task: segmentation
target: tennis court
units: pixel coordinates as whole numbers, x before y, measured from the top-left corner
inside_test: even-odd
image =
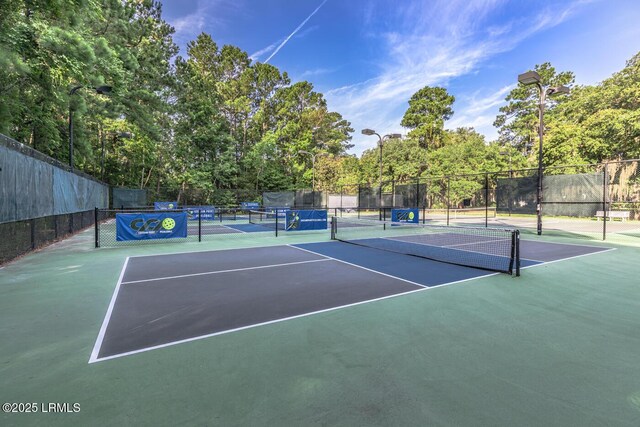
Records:
[[[380,242],[415,246],[415,235],[400,240],[381,238],[365,240],[367,245],[332,242],[149,256],[127,258],[89,362],[101,361],[253,327],[323,312],[465,281],[492,274],[480,269],[449,264],[388,251],[386,247],[380,248]],[[601,247],[532,242],[525,242],[522,249],[525,256],[523,267],[611,250]],[[454,245],[450,236],[440,233],[438,239]]]

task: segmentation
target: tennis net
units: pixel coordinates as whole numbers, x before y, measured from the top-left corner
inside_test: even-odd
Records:
[[[266,227],[272,229],[281,230],[285,230],[286,216],[286,210],[282,209],[278,209],[276,210],[268,211],[262,210],[249,210],[249,223]]]
[[[434,260],[447,263],[512,274],[519,276],[520,272],[519,239],[519,230],[508,229],[463,227],[431,225],[408,223],[397,223],[332,217],[331,239],[361,246]]]

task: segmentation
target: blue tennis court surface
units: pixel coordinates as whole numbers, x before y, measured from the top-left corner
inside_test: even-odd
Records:
[[[328,242],[127,258],[89,362],[101,361],[253,327],[388,298],[499,273],[444,263],[336,241]],[[522,266],[526,268],[548,262],[610,250],[600,247],[522,241]],[[512,285],[518,286],[515,277]]]

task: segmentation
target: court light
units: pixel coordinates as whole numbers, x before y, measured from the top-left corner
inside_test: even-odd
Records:
[[[528,85],[541,82],[541,78],[539,74],[535,71],[529,71],[527,72],[519,75],[518,78],[518,82],[524,84],[524,85]]]
[[[536,210],[537,214],[537,234],[542,235],[542,214],[541,210],[543,193],[543,145],[544,123],[544,109],[547,96],[558,94],[570,94],[570,89],[565,86],[550,87],[546,88],[543,86],[541,76],[535,71],[529,71],[522,74],[518,75],[518,82],[524,85],[536,85],[539,92],[539,124],[538,128],[539,140],[538,167],[537,202]]]

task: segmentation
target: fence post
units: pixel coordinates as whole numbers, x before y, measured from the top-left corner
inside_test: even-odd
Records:
[[[392,193],[391,208],[395,208],[396,206],[396,202],[395,185],[395,181],[396,180],[392,179]]]
[[[446,225],[449,226],[450,224],[450,178],[448,175],[446,178],[446,197],[447,205],[446,216],[447,220],[446,221]]]
[[[95,238],[95,248],[99,248],[99,211],[97,206],[94,211],[94,218]]]
[[[489,198],[488,177],[488,173],[486,173],[485,176],[485,228],[489,227],[488,226],[488,212]]]
[[[35,241],[35,227],[36,227],[35,223],[35,219],[31,219],[29,220],[30,228],[30,244],[31,250],[35,250],[36,246]],[[70,218],[72,218],[72,214],[70,214]]]
[[[606,240],[606,235],[607,213],[607,205],[608,193],[607,189],[608,175],[608,164],[606,161],[604,164],[603,191],[603,241]]]
[[[357,207],[358,219],[360,219],[360,209],[361,191],[361,185],[359,182],[358,187],[358,200]]]

